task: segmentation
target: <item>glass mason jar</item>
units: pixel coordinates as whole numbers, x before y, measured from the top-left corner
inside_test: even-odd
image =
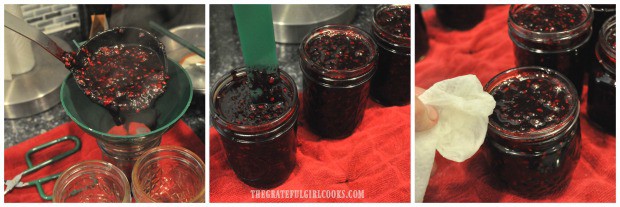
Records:
[[[594,67],[590,70],[589,81],[587,112],[591,120],[605,131],[609,133],[615,134],[616,122],[616,78],[615,73],[616,69],[615,42],[616,23],[614,15],[604,23],[599,34],[598,43],[595,49],[595,53],[599,64]]]
[[[590,5],[511,5],[509,12],[509,17],[508,21],[509,35],[514,45],[514,50],[517,66],[540,66],[557,70],[570,79],[576,87],[578,94],[581,94],[583,86],[583,78],[585,70],[589,62],[587,53],[588,45],[586,44],[592,33],[592,26],[593,14]]]
[[[158,202],[173,202],[177,203],[184,202],[205,202],[205,187],[204,183],[206,178],[204,161],[199,156],[185,148],[174,146],[160,146],[147,150],[136,162],[132,174],[132,191],[136,201],[145,203]]]
[[[229,164],[239,179],[248,185],[258,188],[270,188],[278,186],[285,182],[296,166],[297,128],[297,123],[299,104],[297,88],[293,78],[283,71],[279,72],[279,78],[275,79],[268,78],[277,84],[273,91],[281,91],[282,93],[278,95],[280,103],[258,107],[242,103],[252,102],[246,89],[243,84],[247,84],[249,69],[240,68],[231,71],[231,73],[220,78],[214,85],[211,92],[211,121],[220,135],[221,139]],[[262,113],[262,110],[279,109],[271,113]],[[267,114],[273,114],[273,116],[265,118]]]
[[[486,9],[486,5],[480,4],[459,5],[453,4],[436,4],[435,6],[437,18],[441,24],[448,28],[458,30],[468,30],[474,27],[484,19]]]
[[[579,97],[571,81],[555,70],[534,66],[509,69],[495,76],[485,85],[485,90],[491,94],[497,102],[493,113],[489,118],[489,127],[485,142],[487,146],[485,154],[491,170],[504,185],[518,194],[528,197],[537,197],[561,190],[568,184],[580,156],[581,140],[579,117]]]
[[[425,56],[429,49],[429,41],[425,24],[422,14],[420,6],[416,4],[415,7],[415,44],[414,42],[415,48],[415,60],[416,62],[420,60]]]
[[[113,164],[97,160],[91,160],[78,163],[65,170],[58,178],[55,183],[53,191],[53,202],[58,203],[117,203],[122,202],[127,203],[131,202],[131,190],[129,182],[127,178],[123,172]]]
[[[371,97],[379,103],[385,106],[406,105],[410,103],[410,92],[411,62],[410,63],[411,43],[410,14],[411,10],[410,5],[380,5],[375,10],[372,25],[372,35],[379,48],[379,58],[376,72],[371,81],[370,93]]]
[[[603,25],[610,17],[615,16],[616,13],[615,4],[593,4],[591,5],[594,15],[594,17],[592,25],[592,30],[593,34],[590,39],[590,42],[594,45],[598,42],[599,34]]]
[[[370,89],[370,80],[376,71],[377,53],[377,47],[369,34],[356,27],[343,25],[327,25],[313,30],[302,40],[300,47],[300,64],[303,74],[303,111],[304,117],[310,129],[317,135],[324,138],[340,139],[350,136],[362,120]]]

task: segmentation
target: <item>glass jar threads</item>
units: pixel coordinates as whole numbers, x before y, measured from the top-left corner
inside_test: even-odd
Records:
[[[372,35],[378,47],[379,58],[376,72],[371,81],[370,93],[372,98],[384,106],[405,105],[410,104],[410,90],[411,64],[410,59],[411,43],[410,14],[411,10],[410,5],[381,5],[375,9],[372,25]]]
[[[132,174],[132,191],[135,198],[136,202],[173,202],[177,203],[184,202],[205,202],[205,181],[206,177],[205,170],[205,165],[201,158],[194,153],[184,148],[176,146],[160,146],[146,151],[136,162]]]
[[[486,5],[478,4],[461,5],[451,4],[436,4],[435,6],[437,18],[442,25],[448,28],[458,30],[468,30],[474,27],[484,19],[486,9]]]
[[[370,80],[375,73],[378,56],[377,48],[370,35],[358,28],[352,26],[338,25],[328,25],[314,29],[303,39],[300,48],[300,63],[303,74],[303,114],[310,129],[319,137],[337,139],[347,137],[352,134],[363,118],[364,112],[370,89]]]
[[[78,163],[65,170],[58,178],[55,183],[53,191],[53,202],[58,203],[117,203],[122,202],[127,203],[131,202],[131,190],[129,182],[123,171],[112,164],[103,161],[95,160],[91,160]]]
[[[584,70],[588,65],[589,61],[587,57],[587,42],[591,35],[592,31],[591,27],[593,18],[592,10],[589,5],[559,5],[514,5],[510,6],[508,23],[509,35],[514,45],[514,50],[517,66],[540,66],[557,70],[569,78],[575,86],[579,95],[582,91]]]
[[[616,24],[615,15],[604,23],[599,34],[598,42],[595,48],[595,52],[598,64],[591,68],[589,78],[587,113],[591,120],[605,131],[609,133],[615,134],[616,120],[616,78],[615,74],[616,70],[615,42],[616,36]]]
[[[299,103],[297,89],[293,78],[283,71],[279,71],[275,74],[266,74],[262,71],[253,69],[240,68],[231,71],[231,73],[220,78],[214,85],[211,92],[211,108],[212,122],[219,134],[224,147],[229,164],[239,179],[250,186],[258,188],[271,188],[283,184],[296,166],[297,122]],[[263,91],[263,96],[256,98],[251,97],[250,90],[249,75],[254,76],[255,85]]]
[[[503,184],[517,193],[529,197],[538,197],[564,188],[569,182],[580,155],[580,142],[581,138],[579,120],[579,97],[571,81],[557,71],[545,68],[532,66],[509,69],[495,76],[485,85],[485,90],[491,94],[497,102],[493,113],[489,118],[489,128],[486,139],[487,148],[486,157],[490,164],[490,168]]]

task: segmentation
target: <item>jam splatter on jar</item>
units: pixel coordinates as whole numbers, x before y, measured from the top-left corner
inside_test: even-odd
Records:
[[[352,26],[338,25],[328,25],[315,29],[305,37],[300,46],[300,53],[301,59],[300,63],[303,74],[303,111],[306,122],[314,133],[324,138],[345,138],[352,134],[363,118],[364,112],[370,89],[370,80],[375,72],[377,57],[377,51],[376,46],[371,37],[366,32]]]
[[[599,34],[598,43],[596,46],[595,53],[599,64],[590,70],[589,81],[587,112],[591,120],[605,131],[609,133],[615,134],[616,129],[616,82],[615,78],[616,64],[616,59],[615,55],[616,47],[616,28],[615,15],[609,19],[603,25]]]
[[[486,9],[486,5],[475,4],[469,5],[440,4],[436,4],[435,6],[437,18],[441,23],[443,25],[448,28],[458,30],[468,30],[474,27],[484,19]]]
[[[576,87],[579,95],[582,93],[583,78],[585,69],[588,65],[587,50],[587,42],[591,35],[592,31],[591,27],[593,19],[592,8],[588,5],[511,5],[509,12],[509,17],[508,24],[510,37],[513,42],[517,66],[540,66],[550,68],[558,71],[569,78]]]
[[[385,106],[406,105],[410,103],[410,92],[411,62],[410,53],[411,49],[410,28],[410,14],[411,10],[410,5],[381,5],[375,9],[372,27],[372,35],[379,48],[379,60],[376,73],[371,81],[370,96],[379,103]]]
[[[296,137],[299,102],[297,95],[297,89],[292,77],[285,72],[280,70],[273,74],[267,74],[265,70],[241,68],[232,70],[230,74],[219,79],[213,87],[211,94],[211,106],[212,122],[220,135],[227,157],[229,164],[240,180],[249,185],[258,188],[271,188],[282,184],[289,176],[296,165],[296,151],[297,141]],[[262,94],[257,97],[252,97],[251,90],[262,90]],[[252,76],[253,83],[249,83],[248,76]]]
[[[415,48],[415,60],[416,62],[420,60],[425,56],[429,49],[429,43],[426,26],[423,18],[421,10],[420,5],[415,5],[415,44],[414,42]]]
[[[558,72],[550,69],[534,66],[511,69],[498,74],[486,84],[485,90],[491,94],[497,102],[493,113],[489,118],[489,128],[485,142],[487,146],[486,157],[490,164],[490,168],[502,183],[515,192],[526,197],[537,197],[556,192],[564,188],[569,182],[580,155],[580,142],[581,138],[579,122],[579,99],[575,88],[567,78]]]

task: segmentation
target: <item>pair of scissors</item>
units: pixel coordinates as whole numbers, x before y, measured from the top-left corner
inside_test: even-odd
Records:
[[[73,136],[66,136],[61,138],[54,140],[33,148],[28,151],[25,156],[28,169],[20,173],[10,180],[5,181],[6,188],[3,195],[5,195],[13,189],[13,188],[18,187],[18,188],[36,185],[38,191],[41,197],[45,200],[52,200],[52,196],[46,195],[43,189],[42,184],[49,181],[53,180],[59,177],[61,173],[54,174],[49,176],[32,181],[28,182],[19,182],[23,176],[38,170],[44,167],[62,159],[76,152],[80,149],[81,145],[81,141],[77,137]],[[64,141],[72,141],[76,144],[71,150],[64,152],[48,160],[42,162],[36,165],[33,165],[29,155],[33,154],[33,153],[54,145]]]

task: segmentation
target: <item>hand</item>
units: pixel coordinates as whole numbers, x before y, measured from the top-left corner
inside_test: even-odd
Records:
[[[418,96],[426,90],[421,88],[417,87],[415,89],[415,130],[416,132],[428,130],[437,124],[438,118],[438,114],[435,108],[431,106],[427,106],[418,99]]]

